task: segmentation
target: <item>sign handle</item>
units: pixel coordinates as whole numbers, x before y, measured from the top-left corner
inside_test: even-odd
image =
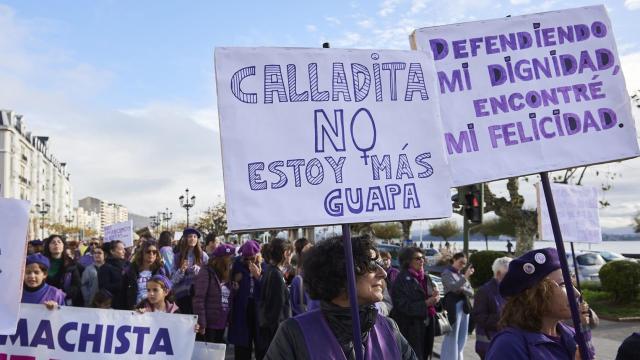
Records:
[[[359,308],[357,298],[355,272],[353,257],[350,224],[343,224],[342,227],[343,242],[345,258],[345,263],[347,278],[347,287],[349,296],[352,318],[353,343],[356,360],[363,360],[363,351],[359,314]]]
[[[564,281],[573,321],[574,327],[576,330],[576,340],[579,347],[582,360],[589,360],[589,352],[586,341],[582,332],[581,333],[580,314],[576,298],[569,271],[568,263],[554,201],[548,176],[548,172],[541,172],[540,174],[544,191],[544,194],[547,205],[551,223],[562,271]]]
[[[580,283],[579,276],[578,266],[575,254],[574,246],[574,242],[570,242],[572,254],[572,258],[574,266],[574,271],[576,278],[576,282],[577,288],[579,292],[582,292]]]

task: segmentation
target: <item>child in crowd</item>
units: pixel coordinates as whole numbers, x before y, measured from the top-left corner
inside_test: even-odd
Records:
[[[167,299],[172,287],[172,283],[168,278],[163,275],[154,275],[148,280],[146,285],[147,291],[147,297],[136,306],[137,310],[142,313],[147,312],[156,312],[179,313],[179,307]]]
[[[44,304],[50,310],[65,304],[65,293],[61,290],[53,286],[49,285],[45,282],[50,267],[50,263],[49,259],[40,253],[36,253],[27,257],[24,278],[24,287],[22,297],[22,303],[37,304]]]
[[[107,289],[102,289],[97,291],[93,298],[91,305],[92,308],[107,309],[112,309],[112,300],[113,296]]]

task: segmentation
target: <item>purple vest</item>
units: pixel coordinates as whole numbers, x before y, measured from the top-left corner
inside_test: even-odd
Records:
[[[302,330],[310,360],[346,360],[343,350],[332,332],[327,322],[319,309],[305,313],[294,318],[298,323]],[[365,359],[370,360],[400,359],[401,357],[395,338],[394,334],[387,320],[379,314],[375,323],[369,334],[366,344]]]

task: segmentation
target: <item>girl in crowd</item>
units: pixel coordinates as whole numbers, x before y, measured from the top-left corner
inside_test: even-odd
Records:
[[[174,259],[175,254],[173,250],[172,243],[173,237],[171,232],[167,231],[162,231],[159,236],[158,245],[161,258],[164,268],[166,276],[170,277],[173,275]]]
[[[113,296],[108,290],[104,289],[100,289],[94,296],[90,307],[94,308],[105,309],[112,309],[112,300]]]
[[[125,260],[125,248],[123,242],[118,240],[116,240],[103,244],[103,249],[108,256],[105,263],[98,271],[98,278],[99,288],[107,290],[112,296],[112,308],[122,310],[127,309],[125,296],[123,290],[123,274],[129,265],[128,261]]]
[[[22,295],[22,303],[35,304],[44,304],[48,309],[52,310],[58,306],[65,305],[65,293],[59,289],[46,283],[45,280],[47,277],[50,266],[50,260],[41,254],[37,253],[27,257],[24,278],[24,287]]]
[[[439,300],[440,294],[429,276],[424,271],[424,256],[418,247],[403,248],[399,255],[399,260],[402,268],[391,290],[393,305],[392,317],[397,323],[400,330],[416,353],[419,360],[431,359],[435,334],[435,319],[436,311],[435,306]]]
[[[270,241],[268,255],[269,262],[262,276],[262,290],[260,296],[258,317],[260,342],[262,345],[262,354],[265,353],[278,328],[279,324],[291,316],[290,297],[289,291],[284,276],[284,266],[290,263],[290,259],[292,255],[292,248],[289,241],[279,238],[275,238]]]
[[[151,277],[145,284],[147,296],[135,307],[140,313],[149,312],[154,312],[179,313],[179,307],[167,299],[168,296],[172,288],[172,283],[166,276],[159,274]]]
[[[80,272],[72,258],[67,254],[67,246],[65,241],[58,235],[52,235],[44,241],[44,254],[50,261],[50,265],[46,281],[48,284],[64,291],[66,295],[65,303],[68,305],[79,306],[83,306],[84,302],[80,288]]]
[[[573,284],[565,284],[560,267],[560,263],[556,249],[551,248],[530,251],[509,263],[509,269],[499,286],[500,294],[507,299],[503,309],[500,324],[503,329],[492,340],[486,356],[487,360],[527,360],[532,359],[568,360],[581,359],[580,355],[576,350],[575,331],[561,321],[571,318],[566,289]],[[574,289],[577,298],[581,295]]]
[[[178,251],[175,255],[174,268],[172,279],[174,286],[174,293],[176,298],[176,302],[183,314],[193,314],[192,300],[193,292],[193,281],[203,265],[207,263],[209,258],[207,254],[201,249],[199,241],[201,234],[198,230],[191,228],[186,228],[183,232],[183,237],[178,247]]]
[[[146,283],[153,275],[166,275],[164,269],[161,258],[159,254],[156,242],[153,240],[145,240],[135,253],[132,261],[123,278],[123,283],[125,287],[126,299],[126,309],[132,309],[140,302],[147,297],[147,288]]]
[[[294,243],[297,261],[296,265],[297,269],[297,274],[292,281],[291,286],[291,304],[292,316],[296,316],[319,307],[319,302],[310,299],[308,294],[304,289],[304,283],[302,271],[303,261],[304,261],[303,256],[313,245],[305,238],[300,238]]]
[[[240,247],[239,252],[241,256],[238,256],[233,263],[231,275],[231,279],[237,284],[238,288],[233,298],[232,305],[232,316],[228,332],[228,342],[234,345],[234,354],[236,360],[251,360],[253,349],[259,352],[258,348],[257,319],[257,306],[260,295],[261,285],[260,279],[262,270],[260,264],[257,260],[257,257],[260,252],[260,246],[255,240],[249,240]]]
[[[93,258],[93,263],[85,268],[82,274],[81,281],[81,289],[85,305],[88,306],[93,302],[93,298],[99,289],[98,278],[98,272],[101,266],[105,265],[105,258],[103,249],[99,247],[92,247],[91,251]]]
[[[205,252],[211,257],[216,248],[216,247],[220,245],[220,241],[216,238],[216,234],[214,233],[209,233],[205,238]]]
[[[212,254],[207,267],[199,272],[194,281],[194,288],[195,292],[193,300],[194,313],[198,316],[199,334],[205,342],[224,343],[224,332],[229,320],[230,305],[232,298],[232,287],[230,281],[231,266],[235,255],[235,247],[224,243],[217,246]]]
[[[400,271],[392,266],[392,257],[390,252],[385,251],[381,251],[380,253],[381,261],[382,259],[384,269],[387,274],[386,283],[387,281],[388,288],[390,288],[392,284],[395,280]]]
[[[474,268],[470,266],[463,271],[467,264],[467,257],[462,253],[455,253],[451,261],[451,266],[444,270],[441,276],[445,294],[444,303],[445,310],[447,310],[452,329],[444,338],[441,349],[441,360],[458,360],[463,358],[463,351],[468,335],[469,315],[471,312],[471,298],[473,297],[474,291],[470,284],[469,279],[474,272]]]
[[[344,252],[342,237],[336,237],[321,242],[309,250],[303,265],[306,285],[311,298],[321,300],[320,308],[287,320],[282,323],[266,355],[266,359],[344,359],[348,360],[355,359],[355,352],[352,337],[351,311],[346,287],[347,281]],[[366,359],[374,360],[393,359],[417,359],[415,354],[392,320],[378,314],[374,304],[382,300],[383,282],[386,274],[378,262],[378,255],[373,243],[368,236],[352,238],[352,248],[355,264],[357,301],[359,305],[360,325]]]

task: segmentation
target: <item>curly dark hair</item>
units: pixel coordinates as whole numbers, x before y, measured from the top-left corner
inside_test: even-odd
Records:
[[[421,249],[417,248],[419,247],[411,246],[413,247],[407,247],[402,249],[399,254],[399,261],[401,268],[405,270],[409,268],[410,264],[414,257],[416,253],[422,253]]]
[[[43,246],[43,255],[52,260],[52,255],[50,249],[50,244],[56,237],[62,241],[63,245],[62,257],[63,261],[63,266],[65,269],[69,266],[74,264],[75,262],[67,253],[68,245],[65,237],[55,234],[48,236],[44,241]]]
[[[338,236],[318,243],[305,254],[305,261],[303,262],[304,284],[311,298],[317,300],[331,301],[346,291],[347,279],[345,268],[345,257],[342,237]],[[378,252],[372,240],[366,235],[352,238],[352,249],[354,260],[356,275],[362,275],[368,272],[375,271],[376,269],[371,269],[370,262],[378,258]],[[371,249],[376,253],[375,258],[371,259]]]

